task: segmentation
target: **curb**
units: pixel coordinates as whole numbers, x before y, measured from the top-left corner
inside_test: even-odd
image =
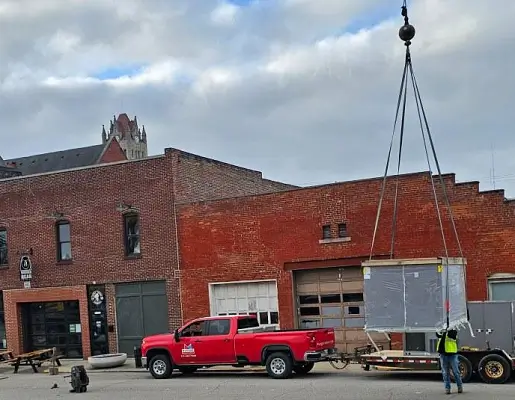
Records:
[[[198,369],[197,373],[225,373],[242,372],[246,373],[251,372],[266,372],[265,368],[222,368],[215,369],[215,368],[203,368],[199,370]],[[149,373],[148,369],[142,368],[118,368],[114,368],[98,369],[86,369],[88,374],[105,373]],[[59,369],[59,373],[70,373],[71,368],[61,367]],[[48,368],[42,372],[48,373]]]

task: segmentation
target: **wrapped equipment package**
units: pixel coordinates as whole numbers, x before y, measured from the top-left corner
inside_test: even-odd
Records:
[[[465,281],[466,258],[453,258],[437,257],[435,258],[371,260],[362,263],[364,277],[365,331],[388,332],[429,332],[441,330],[447,328],[447,307],[449,311],[449,328],[458,327],[467,323],[467,305]]]

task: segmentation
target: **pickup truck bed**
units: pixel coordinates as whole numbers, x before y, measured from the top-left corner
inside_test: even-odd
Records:
[[[326,328],[305,330],[297,329],[269,331],[259,325],[256,318],[251,316],[225,316],[221,317],[210,317],[194,320],[171,334],[156,335],[144,338],[142,344],[142,362],[156,380],[170,377],[174,369],[184,373],[192,373],[201,367],[223,365],[239,367],[250,365],[265,365],[269,376],[273,378],[289,378],[293,372],[306,375],[313,367],[315,362],[324,361],[335,352],[334,330]]]

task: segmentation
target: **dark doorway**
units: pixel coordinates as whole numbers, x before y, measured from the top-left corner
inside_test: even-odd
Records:
[[[24,352],[56,347],[59,354],[63,355],[67,358],[83,358],[82,345],[82,330],[80,318],[79,301],[63,301],[61,302],[31,303],[22,304],[22,309],[24,340]]]
[[[166,292],[166,282],[162,281],[149,281],[143,282],[120,284],[116,284],[116,309],[118,340],[118,351],[132,354],[134,346],[140,346],[143,337],[155,334],[169,333],[168,324],[168,302]]]
[[[109,353],[108,335],[107,316],[107,310],[105,296],[105,285],[92,285],[88,287],[88,296],[89,300],[88,305],[90,328],[90,334],[91,352],[92,356],[105,354]]]

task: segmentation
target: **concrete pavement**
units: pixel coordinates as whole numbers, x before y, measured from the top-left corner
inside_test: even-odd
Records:
[[[76,396],[98,400],[164,399],[171,400],[214,400],[233,400],[245,398],[247,400],[313,400],[371,400],[384,399],[407,400],[423,400],[465,398],[469,400],[502,400],[513,399],[515,388],[512,383],[501,385],[489,385],[478,383],[471,383],[465,386],[465,392],[462,396],[455,393],[450,396],[444,394],[440,374],[422,373],[363,371],[357,365],[343,371],[327,370],[322,364],[306,377],[296,377],[286,380],[275,380],[268,378],[264,372],[227,373],[213,370],[200,372],[192,376],[185,376],[178,374],[167,380],[155,380],[147,373],[124,371],[119,372],[89,373],[91,383],[86,394],[69,394],[69,380],[62,375],[34,374],[27,369],[18,374],[4,373],[5,379],[0,380],[0,398],[12,400],[56,399],[69,398]],[[59,385],[58,389],[50,389],[55,382]]]

